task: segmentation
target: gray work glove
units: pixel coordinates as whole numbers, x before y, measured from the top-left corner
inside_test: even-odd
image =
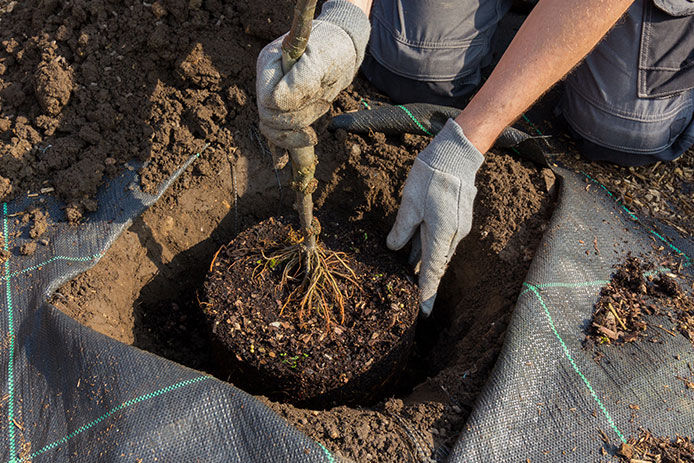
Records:
[[[471,229],[473,202],[477,191],[474,184],[476,174],[484,159],[483,155],[470,143],[457,123],[450,118],[442,130],[416,158],[405,183],[402,200],[394,225],[387,238],[387,246],[394,251],[400,249],[419,231],[419,243],[416,236],[413,245],[414,262],[420,259],[417,254],[421,252],[421,261],[419,273],[420,307],[423,316],[428,317],[432,310],[440,280],[461,239],[467,235]]]
[[[317,137],[310,125],[327,111],[338,94],[351,83],[363,59],[370,32],[370,24],[367,16],[360,8],[346,0],[329,0],[323,5],[321,13],[312,23],[312,29],[305,52],[285,76],[281,64],[281,46],[284,35],[265,47],[258,56],[256,88],[261,131],[274,146],[288,149],[316,145]]]

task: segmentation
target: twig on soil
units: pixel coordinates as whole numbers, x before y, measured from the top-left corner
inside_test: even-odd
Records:
[[[13,423],[19,430],[24,431],[24,429],[13,417],[12,421]]]
[[[234,195],[234,214],[235,228],[235,232],[238,233],[239,224],[238,207],[238,199],[237,182],[235,172],[235,167],[233,161],[229,158],[232,180],[232,184]]]
[[[659,325],[655,325],[653,324],[649,326],[653,326],[662,330],[674,337],[678,336],[673,332]]]
[[[214,255],[209,268],[209,272],[212,272],[215,262],[220,252],[223,248],[223,246],[219,248]]]
[[[609,309],[615,317],[615,318],[626,332],[627,328],[625,324],[619,316],[614,308],[611,303],[608,303],[608,307]]]

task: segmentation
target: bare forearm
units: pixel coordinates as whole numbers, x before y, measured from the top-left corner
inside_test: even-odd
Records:
[[[456,119],[471,143],[483,153],[487,151],[504,128],[513,122],[534,102],[575,66],[602,38],[629,7],[634,0],[540,0],[520,29],[488,80]]]
[[[365,12],[367,16],[370,16],[371,7],[373,2],[373,0],[347,0],[356,5]]]

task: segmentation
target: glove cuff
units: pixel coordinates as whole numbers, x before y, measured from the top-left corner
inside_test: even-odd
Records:
[[[317,20],[329,22],[340,27],[349,35],[353,42],[357,57],[355,65],[355,74],[363,60],[366,47],[369,39],[371,27],[368,17],[358,6],[346,0],[328,0],[323,6],[320,15],[315,19]]]
[[[477,171],[483,162],[484,156],[470,142],[465,136],[461,127],[452,119],[448,119],[447,123],[427,147],[419,155],[419,159],[434,169],[456,176],[473,183]]]

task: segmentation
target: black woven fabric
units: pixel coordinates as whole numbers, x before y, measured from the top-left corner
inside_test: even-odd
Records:
[[[614,270],[613,266],[624,261],[628,253],[656,262],[662,261],[663,254],[655,254],[654,248],[661,247],[682,261],[691,286],[691,261],[682,254],[692,255],[693,242],[682,239],[670,246],[607,195],[600,185],[581,175],[557,168],[562,180],[561,199],[533,262],[509,326],[504,345],[493,372],[472,413],[450,457],[451,462],[577,462],[609,461],[610,457],[602,455],[601,446],[612,454],[625,438],[636,437],[640,426],[660,436],[690,435],[694,427],[694,393],[675,377],[691,375],[686,364],[694,362],[694,348],[684,336],[655,333],[663,343],[641,342],[601,347],[602,361],[594,360],[595,352],[582,346],[595,301]],[[673,331],[672,323],[665,315],[649,320]],[[601,436],[602,431],[609,437],[609,445],[604,445]]]
[[[212,462],[266,462],[270,461],[329,462],[336,459],[251,396],[233,386],[97,333],[79,324],[43,301],[61,284],[94,265],[117,237],[143,209],[155,201],[159,195],[148,195],[139,190],[134,169],[113,181],[99,196],[99,211],[78,228],[60,222],[64,214],[51,198],[43,198],[55,227],[50,230],[50,246],[40,247],[32,257],[21,256],[15,251],[27,238],[13,215],[30,207],[34,200],[23,200],[3,205],[1,226],[13,255],[1,269],[0,301],[3,342],[0,357],[0,382],[3,388],[0,424],[0,461],[7,462]]]
[[[49,198],[26,199],[3,205],[1,230],[13,255],[0,269],[2,349],[0,356],[2,462],[54,461],[89,462],[183,461],[218,462],[306,462],[338,460],[245,392],[203,374],[116,341],[86,328],[44,302],[57,287],[95,264],[121,232],[158,196],[141,192],[133,169],[109,184],[99,195],[100,210],[78,228],[62,223],[63,211]],[[629,253],[649,256],[657,246],[692,256],[693,243],[687,240],[668,245],[621,207],[595,183],[575,173],[557,169],[562,178],[560,202],[533,263],[525,288],[520,296],[497,364],[448,460],[452,462],[497,462],[520,461],[583,462],[601,460],[601,431],[609,437],[608,452],[643,426],[660,435],[689,434],[694,427],[694,393],[674,376],[688,376],[687,362],[694,364],[694,349],[683,336],[663,336],[664,345],[642,342],[602,350],[606,357],[598,364],[581,344],[595,300],[616,265]],[[15,215],[42,199],[56,225],[50,230],[50,244],[29,257],[19,255],[15,250],[28,239]],[[657,322],[670,329],[670,320],[660,318]],[[688,270],[690,260],[680,256]]]
[[[365,133],[370,130],[390,134],[410,133],[435,135],[441,130],[449,118],[455,118],[461,112],[458,108],[422,103],[416,103],[400,106],[382,105],[370,110],[365,110],[340,114],[332,119],[330,125],[332,129],[342,129],[357,133]]]

